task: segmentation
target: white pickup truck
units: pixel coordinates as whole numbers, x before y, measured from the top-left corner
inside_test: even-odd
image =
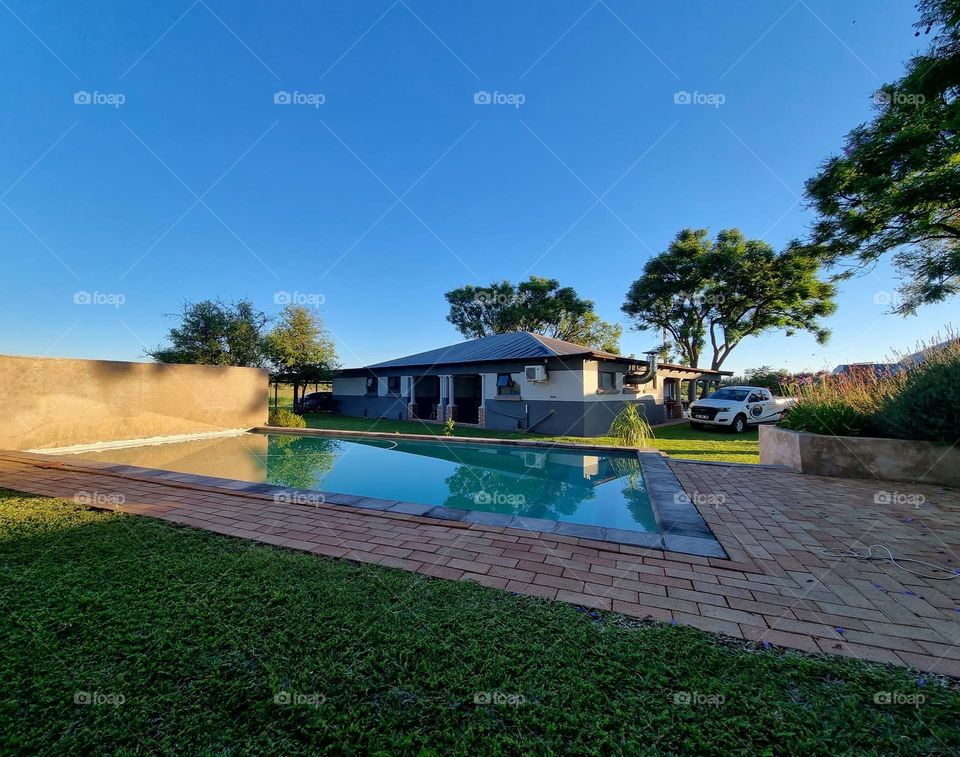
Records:
[[[688,408],[691,428],[699,428],[706,425],[726,427],[735,433],[742,433],[751,425],[778,421],[784,413],[796,400],[792,398],[773,397],[767,389],[761,387],[739,386],[722,387],[705,398],[692,402]]]

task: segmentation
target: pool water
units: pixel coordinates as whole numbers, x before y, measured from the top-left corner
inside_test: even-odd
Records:
[[[658,530],[636,454],[492,444],[433,441],[253,434],[238,436],[82,452],[80,458],[328,492],[614,528],[652,532]]]

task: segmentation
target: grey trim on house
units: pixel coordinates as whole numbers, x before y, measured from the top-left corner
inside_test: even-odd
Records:
[[[533,425],[535,431],[546,435],[577,436],[584,437],[601,436],[606,434],[614,417],[624,403],[638,404],[648,422],[653,425],[662,423],[666,420],[664,407],[652,397],[635,398],[628,395],[621,395],[622,402],[593,402],[549,400],[529,400],[511,401],[486,399],[486,428],[513,431],[523,430]]]

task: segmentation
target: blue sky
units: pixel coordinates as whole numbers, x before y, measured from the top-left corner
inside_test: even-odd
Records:
[[[871,116],[871,92],[900,75],[903,61],[924,42],[913,37],[914,8],[903,0],[759,0],[752,2],[440,2],[375,0],[347,3],[252,3],[211,0],[134,4],[4,1],[0,23],[7,75],[0,82],[0,247],[3,251],[0,353],[141,360],[145,347],[160,344],[183,300],[249,298],[272,315],[280,310],[277,293],[290,292],[320,305],[346,365],[362,364],[459,341],[446,319],[444,292],[459,285],[535,275],[556,277],[596,302],[601,317],[619,321],[623,295],[646,261],[684,227],[739,228],[780,247],[813,221],[802,200],[802,185],[853,126]],[[820,348],[810,336],[770,335],[743,343],[723,367],[735,370],[766,364],[800,370],[877,358],[943,329],[957,305],[928,306],[914,319],[884,314],[896,274],[885,264],[863,278],[843,284],[830,344]],[[657,339],[627,329],[621,345],[626,352],[648,350]],[[679,91],[712,96],[712,104],[675,104]],[[501,102],[476,104],[477,92],[499,93]],[[77,292],[91,292],[92,304],[76,304]]]

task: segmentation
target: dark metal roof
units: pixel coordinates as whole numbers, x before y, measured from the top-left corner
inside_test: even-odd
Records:
[[[635,364],[646,365],[645,359],[615,354],[529,332],[515,332],[480,338],[359,368],[347,369],[340,372],[342,376],[372,375],[375,370],[389,368],[424,367],[431,368],[435,366],[530,360],[576,356]],[[700,374],[732,375],[728,372],[697,369],[660,362],[659,367]]]
[[[592,355],[614,359],[623,359],[618,356],[579,345],[527,332],[515,332],[480,338],[371,365],[370,368],[382,368],[489,362],[583,355]]]

